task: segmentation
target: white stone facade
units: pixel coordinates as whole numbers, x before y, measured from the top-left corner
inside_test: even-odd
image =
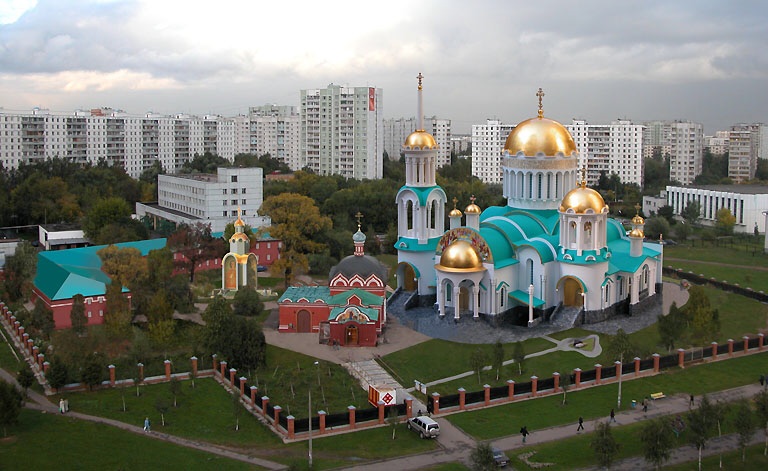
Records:
[[[502,182],[503,175],[501,170],[502,152],[506,139],[510,132],[516,126],[502,123],[500,120],[492,119],[488,119],[485,124],[479,125],[472,125],[472,134],[471,138],[472,154],[472,175],[478,178],[486,184],[497,184]]]
[[[722,208],[728,208],[736,218],[734,232],[752,233],[756,225],[760,233],[766,233],[765,220],[762,213],[768,209],[768,186],[762,185],[713,185],[697,187],[687,187],[667,186],[667,202],[673,209],[675,215],[680,215],[691,200],[699,203],[701,209],[699,221],[704,224],[714,226],[717,220],[717,211]]]

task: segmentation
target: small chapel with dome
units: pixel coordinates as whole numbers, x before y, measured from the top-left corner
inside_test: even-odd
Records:
[[[578,151],[570,133],[561,123],[544,117],[542,89],[538,90],[538,116],[519,123],[510,133],[503,148],[501,171],[503,175],[502,192],[507,205],[481,209],[473,199],[463,212],[455,207],[448,214],[448,230],[444,226],[447,195],[436,182],[437,141],[423,128],[422,77],[419,73],[418,94],[419,129],[408,136],[403,145],[407,180],[396,196],[398,212],[398,240],[394,243],[398,253],[397,289],[417,296],[421,305],[434,305],[438,316],[489,318],[494,322],[528,326],[555,320],[568,325],[598,322],[618,314],[631,314],[641,309],[655,309],[660,303],[662,245],[644,241],[644,219],[638,215],[631,221],[632,228],[628,233],[620,222],[608,217],[609,209],[599,192],[585,186],[585,169],[578,169]]]

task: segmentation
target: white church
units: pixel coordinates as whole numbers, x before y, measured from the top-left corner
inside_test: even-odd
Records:
[[[638,215],[633,218],[629,233],[619,222],[608,217],[608,207],[599,192],[586,187],[583,172],[578,169],[578,153],[570,132],[558,122],[544,117],[542,102],[543,93],[540,88],[538,116],[519,123],[507,137],[502,156],[503,190],[507,205],[482,209],[472,201],[463,212],[455,208],[448,213],[449,229],[444,229],[447,195],[436,183],[437,144],[432,135],[423,130],[423,124],[405,140],[406,182],[395,197],[398,208],[398,267],[396,272],[398,289],[416,294],[421,305],[434,305],[439,316],[451,316],[458,321],[463,315],[530,326],[568,315],[576,324],[597,322],[619,314],[631,314],[646,309],[659,309],[663,245],[644,241],[644,219]],[[422,117],[422,77],[419,73],[418,116]]]

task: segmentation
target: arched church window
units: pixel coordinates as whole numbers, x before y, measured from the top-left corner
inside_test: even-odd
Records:
[[[551,174],[547,174],[546,193],[547,200],[551,198],[551,186],[552,184],[551,179],[552,175]]]
[[[529,277],[529,285],[532,285],[534,281],[534,272],[533,261],[530,259],[528,259],[527,264],[528,271]]]
[[[587,234],[590,238],[592,234],[592,223],[589,221],[588,221],[584,223],[584,230]]]
[[[605,302],[608,303],[609,303],[610,295],[610,284],[606,284],[605,287]]]
[[[556,199],[561,197],[561,192],[560,188],[561,184],[561,174],[557,173],[555,177],[555,195]]]
[[[506,287],[502,287],[500,291],[500,306],[501,308],[505,307],[506,291]]]
[[[533,196],[533,188],[532,190],[533,184],[533,176],[530,172],[528,175],[527,181],[528,191],[528,198],[532,198]]]
[[[406,215],[407,219],[406,223],[406,227],[408,231],[412,231],[414,228],[414,203],[410,200],[406,202]]]
[[[537,176],[537,198],[540,199],[542,198],[542,188],[543,176],[540,172]]]
[[[446,290],[445,296],[446,302],[451,302],[452,296],[452,292],[453,288],[451,283],[446,283],[445,288],[445,292]]]

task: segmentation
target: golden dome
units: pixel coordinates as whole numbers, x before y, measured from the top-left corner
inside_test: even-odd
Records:
[[[525,156],[535,156],[540,152],[547,156],[555,156],[558,152],[568,157],[577,150],[573,138],[567,129],[559,122],[540,116],[520,122],[508,135],[504,148],[511,155],[516,155],[522,151]]]
[[[449,217],[453,218],[454,217],[462,217],[462,213],[460,209],[455,208],[449,212]]]
[[[629,237],[635,237],[644,238],[644,232],[641,230],[636,228],[632,230],[631,230],[629,234]]]
[[[559,210],[562,212],[572,209],[576,214],[584,214],[589,208],[599,215],[607,206],[603,198],[598,192],[585,186],[583,181],[582,185],[568,192],[562,201]]]
[[[417,130],[410,134],[406,139],[403,147],[407,148],[416,149],[432,149],[437,148],[437,144],[433,136],[429,133],[425,131],[421,130]]]
[[[248,242],[249,242],[249,238],[245,233],[241,232],[236,232],[231,236],[230,241],[231,242],[237,241],[238,240],[242,240]]]
[[[637,215],[632,218],[631,223],[634,225],[644,225],[644,220],[641,216]]]
[[[472,203],[465,208],[465,214],[479,214],[482,212],[480,207],[473,203]]]
[[[245,226],[245,224],[243,220],[241,219],[240,215],[240,211],[238,211],[238,217],[234,224],[235,227],[241,227]]]
[[[479,271],[484,269],[482,261],[478,253],[470,243],[464,240],[457,240],[449,245],[443,252],[441,256],[438,268],[444,271],[464,272]]]

